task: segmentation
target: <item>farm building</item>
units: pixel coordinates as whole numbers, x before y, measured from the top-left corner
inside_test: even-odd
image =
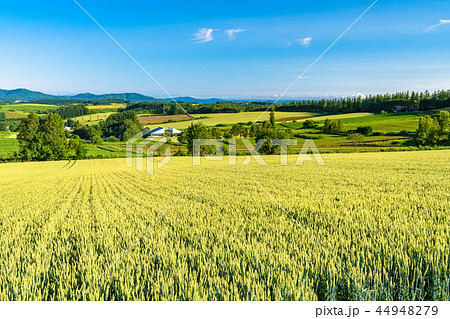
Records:
[[[165,134],[165,128],[163,127],[160,127],[156,128],[148,132],[149,135],[153,137],[162,136],[166,135]]]
[[[394,111],[399,112],[404,111],[407,109],[405,108],[407,107],[398,105],[396,106],[395,106],[391,109]]]
[[[168,130],[171,136],[177,136],[181,134],[181,131],[177,129],[170,127],[168,127]]]

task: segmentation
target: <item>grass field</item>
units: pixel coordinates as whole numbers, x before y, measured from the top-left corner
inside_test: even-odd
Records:
[[[206,119],[197,119],[196,121],[203,124],[207,126],[214,126],[219,125],[230,126],[237,123],[244,123],[246,124],[251,121],[252,123],[258,119],[264,112],[243,112],[241,113],[224,113],[202,114],[196,114],[192,115],[194,118],[207,117]],[[291,121],[293,117],[298,119],[311,117],[316,115],[314,113],[300,112],[275,112],[276,122]],[[168,124],[160,125],[147,125],[145,126],[151,129],[155,128],[159,126],[168,127],[173,127],[177,129],[184,129],[190,126],[194,121],[184,121],[182,122],[177,122]],[[269,119],[270,112],[266,112],[258,121],[268,121]]]
[[[374,131],[383,132],[398,132],[404,130],[413,131],[417,129],[420,116],[414,114],[394,113],[387,114],[381,114],[365,117],[347,118],[342,120],[345,125],[344,126],[347,130],[355,129],[359,126],[372,126]]]
[[[0,113],[4,113],[7,119],[21,119],[26,117],[27,115],[28,114],[23,112],[17,111],[4,111],[0,110]]]
[[[400,132],[404,130],[413,131],[417,129],[420,115],[399,113],[379,114],[375,115],[370,113],[352,113],[350,114],[344,114],[313,117],[315,121],[323,122],[327,119],[336,120],[341,120],[344,124],[344,128],[347,130],[353,130],[360,126],[372,126],[374,131],[383,133],[390,132]],[[302,129],[304,121],[298,121],[294,122],[283,123],[283,126],[295,129]]]
[[[109,142],[99,145],[86,144],[87,150],[87,156],[100,156],[98,155],[105,157],[125,157],[126,155],[126,147],[125,143],[119,143],[121,142],[114,143],[110,143]]]
[[[90,125],[98,124],[100,120],[104,120],[109,116],[112,114],[117,113],[115,112],[106,112],[104,113],[100,113],[82,116],[74,118],[72,118],[76,121],[80,121],[80,123],[84,123]]]
[[[8,105],[0,105],[0,112],[1,110],[10,111],[20,111],[28,113],[39,111],[46,111],[55,110],[59,108],[59,106],[42,104],[10,104]]]
[[[0,261],[0,300],[348,300],[448,300],[450,296],[450,264],[448,251],[450,247],[450,182],[448,170],[450,151],[425,151],[412,153],[345,154],[324,155],[325,167],[309,162],[302,166],[294,166],[295,157],[289,157],[289,166],[279,166],[279,157],[265,157],[268,166],[248,165],[228,166],[226,162],[203,162],[201,166],[192,166],[192,159],[178,157],[151,176],[126,167],[124,159],[63,162],[0,164]],[[119,258],[128,247],[129,251]]]
[[[126,157],[126,147],[125,143],[119,143],[121,142],[113,143],[108,142],[100,145],[86,144],[87,152],[88,157],[94,157],[100,156],[109,158],[120,157]],[[18,133],[6,133],[3,135],[0,134],[0,158],[10,158],[13,154],[19,150],[19,143],[16,138]]]
[[[16,138],[10,138],[2,136],[1,138],[0,136],[0,158],[6,158],[11,156],[14,152],[18,151],[19,147],[19,144]],[[6,135],[9,136],[10,134]]]

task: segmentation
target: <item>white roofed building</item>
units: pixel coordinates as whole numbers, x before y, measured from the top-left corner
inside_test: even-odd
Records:
[[[168,127],[168,130],[171,136],[177,136],[181,134],[181,131],[177,129],[170,127]]]
[[[149,134],[149,135],[154,137],[159,136],[164,136],[165,134],[165,128],[163,127],[160,127],[156,128],[148,132],[147,134]]]

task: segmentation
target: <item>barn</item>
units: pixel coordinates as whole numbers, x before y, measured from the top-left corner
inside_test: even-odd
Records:
[[[177,129],[170,127],[168,127],[168,130],[171,136],[177,136],[181,134],[181,131]]]
[[[165,134],[165,128],[163,127],[159,127],[157,128],[156,128],[152,130],[150,130],[147,134],[153,137],[155,137],[164,136]]]

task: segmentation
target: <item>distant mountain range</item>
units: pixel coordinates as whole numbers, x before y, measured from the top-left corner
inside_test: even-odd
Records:
[[[4,101],[12,102],[17,101],[30,102],[49,99],[55,100],[76,99],[89,101],[111,99],[120,99],[132,102],[142,102],[147,101],[152,102],[156,101],[165,102],[173,101],[171,98],[157,98],[136,93],[115,93],[98,95],[90,93],[84,93],[71,96],[67,95],[52,95],[26,89],[20,88],[21,89],[7,90],[0,89],[0,101],[6,102]],[[202,104],[203,103],[214,103],[222,101],[245,102],[272,102],[275,100],[261,97],[259,98],[234,99],[228,98],[224,99],[216,98],[209,98],[205,99],[185,96],[186,97],[175,97],[176,101]],[[278,101],[278,103],[287,103],[291,101],[312,100],[317,100],[325,97],[318,97],[306,96],[301,98],[290,98],[286,97]],[[333,97],[327,96],[328,99],[334,98],[338,98],[338,96]]]
[[[48,99],[72,99],[89,100],[120,99],[127,100],[131,102],[158,101],[172,101],[171,98],[160,99],[136,93],[119,93],[96,95],[97,94],[85,93],[79,94],[72,96],[68,96],[52,95],[20,88],[22,89],[6,90],[0,89],[0,101],[24,101],[29,102]],[[193,103],[215,103],[222,100],[216,98],[206,99],[199,99],[192,97],[176,97],[176,101],[181,101]]]

